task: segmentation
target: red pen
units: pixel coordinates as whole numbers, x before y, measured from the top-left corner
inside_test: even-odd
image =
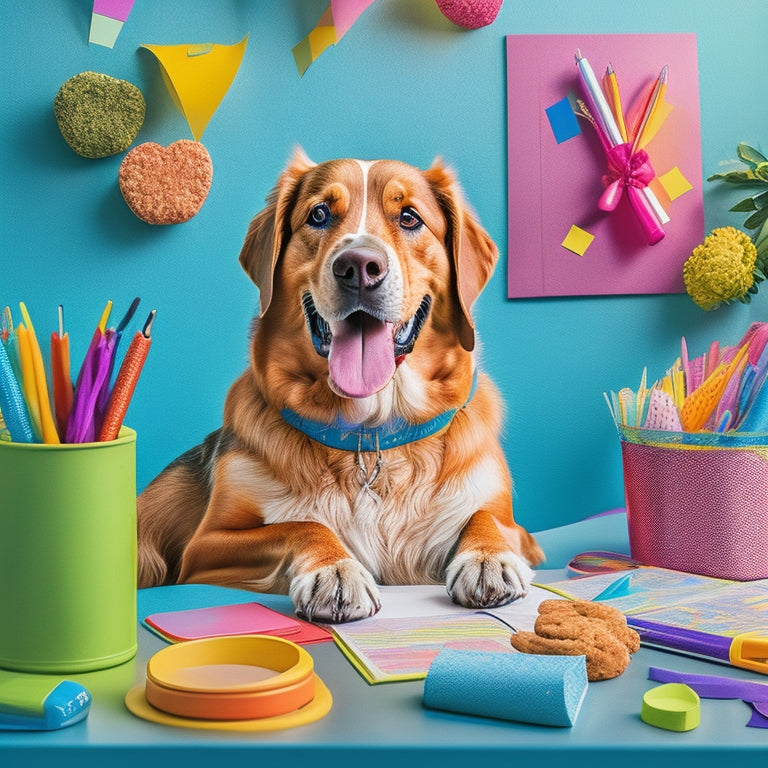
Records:
[[[63,308],[60,304],[58,308],[59,322],[59,331],[51,334],[51,362],[55,418],[59,436],[62,441],[65,439],[69,415],[73,404],[74,391],[70,375],[70,351],[68,334],[64,333]]]

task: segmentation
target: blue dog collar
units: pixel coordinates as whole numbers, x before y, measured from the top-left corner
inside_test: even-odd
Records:
[[[297,429],[313,440],[331,448],[357,452],[376,452],[408,444],[438,433],[448,426],[455,414],[470,402],[476,390],[478,374],[475,369],[471,390],[466,401],[462,407],[449,410],[423,423],[412,424],[400,417],[392,420],[378,427],[368,427],[339,421],[330,425],[301,417],[295,411],[286,408],[281,411],[282,418],[291,426]]]

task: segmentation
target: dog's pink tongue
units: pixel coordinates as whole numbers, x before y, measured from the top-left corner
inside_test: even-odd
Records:
[[[362,312],[356,312],[345,320],[341,324],[334,332],[329,355],[329,368],[331,379],[339,390],[349,397],[360,398],[370,396],[384,387],[394,375],[395,369],[394,342],[391,328],[386,324]]]

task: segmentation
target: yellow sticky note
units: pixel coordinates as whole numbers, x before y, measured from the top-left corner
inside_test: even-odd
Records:
[[[586,251],[594,239],[595,236],[573,224],[561,245],[579,256],[583,256]]]
[[[683,175],[679,168],[675,166],[668,172],[658,177],[658,179],[671,200],[675,199],[693,188],[689,181]]]
[[[205,44],[158,45],[141,45],[153,53],[159,61],[165,83],[177,107],[186,118],[195,141],[200,141],[206,127],[231,85],[241,64],[248,40],[248,35],[235,45]]]

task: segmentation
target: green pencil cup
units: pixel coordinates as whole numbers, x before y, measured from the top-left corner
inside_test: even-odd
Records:
[[[137,649],[136,569],[136,432],[123,426],[118,438],[111,442],[55,445],[0,442],[0,647],[0,667],[16,671],[50,673],[78,673],[116,666],[133,658]]]

